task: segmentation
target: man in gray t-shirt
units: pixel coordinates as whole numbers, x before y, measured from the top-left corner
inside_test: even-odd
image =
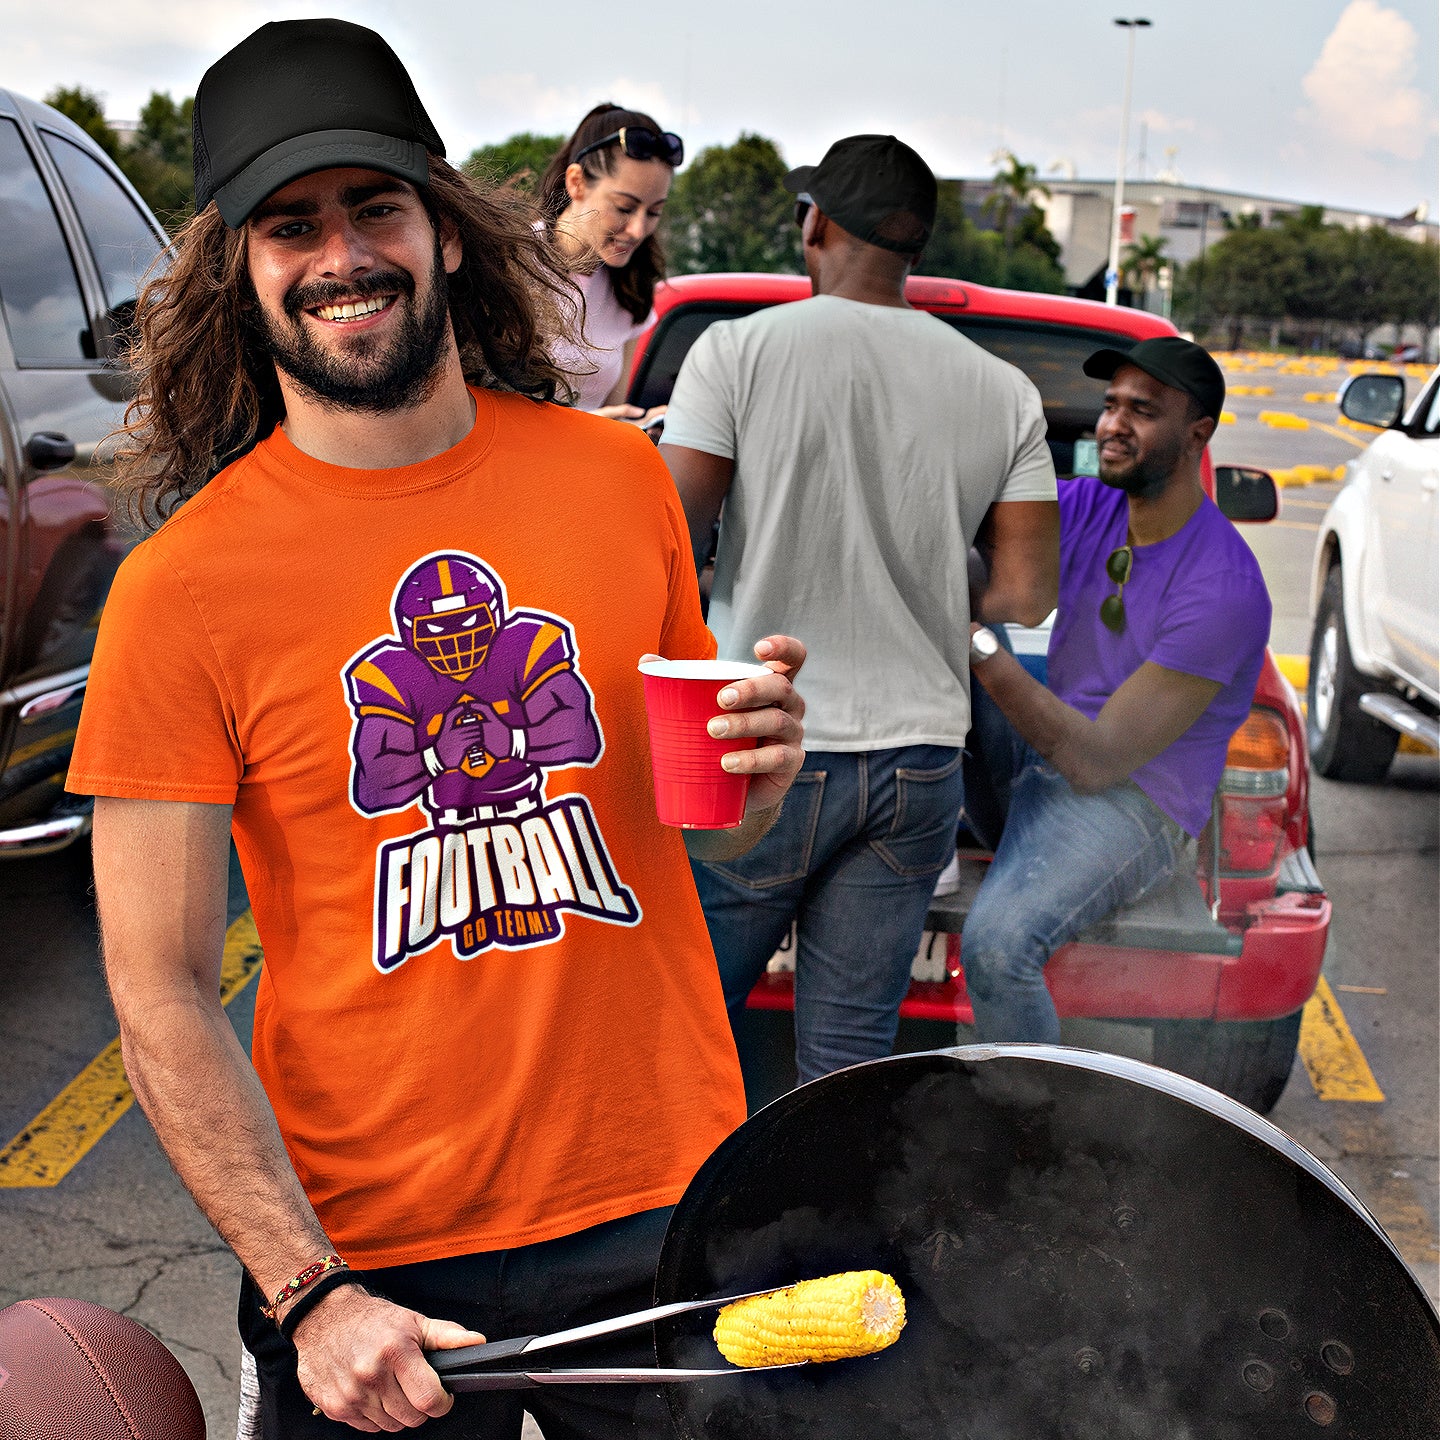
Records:
[[[920,156],[891,136],[855,136],[835,143],[822,162],[790,173],[814,298],[709,327],[690,351],[671,398],[662,452],[677,482],[699,561],[724,503],[709,617],[722,658],[748,658],[755,639],[778,630],[807,637],[807,762],[775,828],[741,861],[694,866],[734,1025],[764,965],[794,920],[798,922],[796,994],[797,1062],[801,1081],[889,1052],[934,879],[950,857],[962,798],[961,752],[969,727],[968,654],[971,618],[1037,624],[1054,605],[1058,571],[1056,486],[1039,395],[1025,376],[905,299],[905,284],[934,223],[936,182]]]

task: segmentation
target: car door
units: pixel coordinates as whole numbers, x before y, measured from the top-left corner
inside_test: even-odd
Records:
[[[163,235],[94,156],[60,131],[61,116],[50,130],[30,127],[43,108],[0,95],[0,418],[6,427],[3,610],[0,619],[0,819],[31,813],[62,778],[103,600],[119,559],[107,495],[90,466],[97,444],[121,422],[130,391],[129,377],[116,364],[114,311],[135,293],[124,277],[132,261],[146,269],[163,245]],[[77,463],[57,464],[47,435],[61,437],[60,453],[73,444]],[[136,217],[106,224],[102,205],[122,203]]]
[[[1409,416],[1404,431],[1383,438],[1390,442],[1376,460],[1372,481],[1380,514],[1387,571],[1381,618],[1398,669],[1434,697],[1440,689],[1440,530],[1437,526],[1440,482],[1440,376],[1437,372]]]

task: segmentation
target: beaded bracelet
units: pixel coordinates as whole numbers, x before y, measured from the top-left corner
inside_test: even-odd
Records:
[[[268,1306],[261,1304],[261,1312],[268,1319],[274,1321],[281,1306],[287,1301],[304,1290],[323,1275],[334,1270],[348,1268],[346,1262],[337,1254],[330,1254],[307,1266],[289,1280],[276,1294]]]
[[[277,1325],[281,1334],[287,1340],[292,1339],[296,1328],[309,1313],[332,1289],[347,1285],[363,1286],[360,1278],[346,1267],[333,1270],[308,1287],[294,1303]]]

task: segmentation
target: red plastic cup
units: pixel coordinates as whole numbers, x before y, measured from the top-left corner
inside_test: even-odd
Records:
[[[661,823],[682,828],[707,829],[733,828],[743,821],[750,776],[733,774],[721,768],[722,755],[759,744],[755,738],[715,739],[707,731],[708,720],[725,713],[716,697],[728,682],[769,674],[764,666],[719,660],[660,660],[641,663],[650,735],[657,813]]]

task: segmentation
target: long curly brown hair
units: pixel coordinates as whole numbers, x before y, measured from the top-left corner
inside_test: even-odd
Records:
[[[624,127],[648,128],[659,135],[661,128],[651,116],[606,103],[593,107],[563,147],[551,158],[537,188],[536,199],[551,227],[570,202],[564,179],[574,154]],[[637,246],[625,266],[609,270],[614,296],[638,324],[646,320],[652,308],[655,286],[667,275],[663,250],[658,231]],[[590,153],[577,162],[591,183],[615,171],[622,156],[618,143]]]
[[[132,518],[143,528],[154,528],[224,468],[270,434],[285,414],[276,372],[251,317],[256,303],[247,268],[245,229],[230,230],[212,204],[188,221],[176,235],[167,266],[146,282],[138,299],[128,360],[136,378],[136,392],[118,437],[116,486],[124,496]],[[562,261],[542,232],[534,206],[512,188],[478,184],[432,155],[428,185],[418,192],[437,227],[447,223],[459,230],[462,262],[448,280],[450,318],[467,382],[544,401],[571,399],[571,382],[549,355],[552,340],[577,331],[580,299]]]

